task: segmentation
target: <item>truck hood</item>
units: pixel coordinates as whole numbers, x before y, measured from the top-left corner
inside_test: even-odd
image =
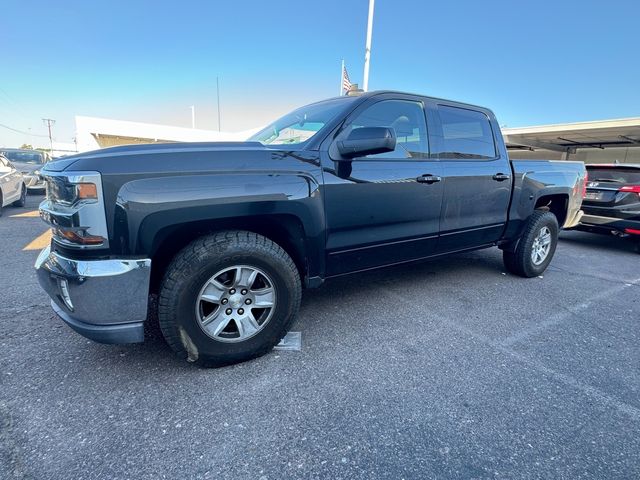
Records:
[[[136,157],[138,160],[145,156],[151,164],[153,158],[159,155],[164,156],[171,155],[180,156],[186,154],[202,152],[218,152],[261,151],[265,152],[269,150],[259,142],[200,142],[198,143],[166,143],[120,146],[91,151],[61,158],[47,163],[43,171],[60,172],[67,170],[85,170],[92,169],[100,163],[111,161],[117,163],[124,158]],[[93,165],[88,168],[83,165]]]

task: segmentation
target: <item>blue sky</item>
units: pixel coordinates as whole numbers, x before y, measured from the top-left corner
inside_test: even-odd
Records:
[[[72,141],[75,114],[186,126],[191,126],[190,104],[196,106],[196,127],[217,129],[215,85],[219,75],[221,87],[222,130],[236,131],[259,126],[301,104],[336,95],[339,86],[340,60],[344,58],[352,81],[361,83],[368,0],[276,1],[112,1],[107,2],[3,0],[0,34],[0,124],[31,133],[33,143],[47,145],[42,117],[55,118],[54,136],[57,141]],[[458,0],[376,0],[369,89],[399,89],[482,104],[495,110],[502,125],[517,126],[635,116],[640,116],[640,64],[637,60],[640,2],[623,0],[597,1],[540,0],[533,2]],[[0,145],[13,146],[27,141],[28,136],[0,127]]]

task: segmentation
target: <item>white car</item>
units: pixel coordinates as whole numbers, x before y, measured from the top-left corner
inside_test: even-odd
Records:
[[[26,201],[27,188],[24,181],[22,173],[16,169],[12,163],[4,156],[0,154],[0,217],[2,214],[2,208],[10,204],[19,207],[24,206]]]
[[[23,177],[28,193],[43,193],[45,189],[45,184],[39,173],[44,164],[51,160],[48,153],[29,149],[22,149],[0,148],[0,154],[7,158],[13,165],[17,169],[22,173]]]

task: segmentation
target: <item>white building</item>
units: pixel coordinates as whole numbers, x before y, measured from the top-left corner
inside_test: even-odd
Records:
[[[223,132],[145,123],[81,116],[75,116],[76,128],[76,139],[77,151],[81,152],[119,145],[175,142],[228,141],[244,141],[260,128],[238,132]]]

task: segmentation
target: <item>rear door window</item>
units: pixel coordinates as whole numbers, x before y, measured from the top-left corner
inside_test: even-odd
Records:
[[[485,160],[497,158],[496,147],[490,121],[487,115],[482,112],[468,109],[443,105],[438,105],[437,112],[440,122],[440,129],[436,155],[441,158],[448,159],[472,159]]]

